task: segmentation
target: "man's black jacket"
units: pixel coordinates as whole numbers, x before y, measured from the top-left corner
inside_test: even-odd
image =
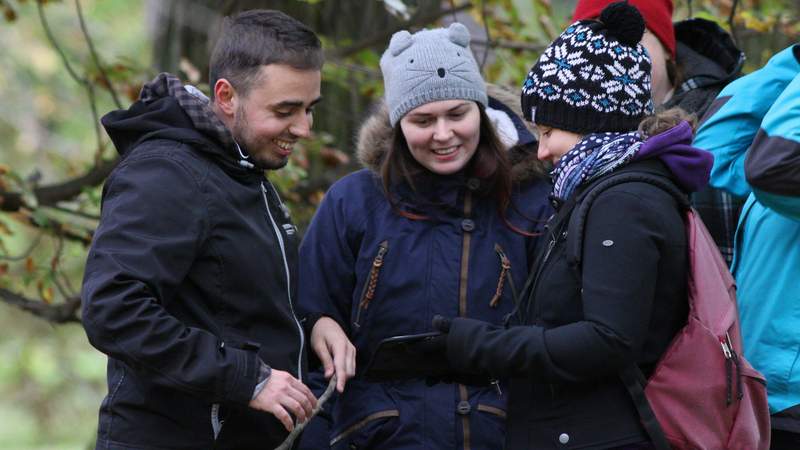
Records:
[[[197,130],[175,97],[166,97],[108,114],[102,121],[123,158],[104,186],[101,220],[88,257],[83,288],[83,322],[91,344],[108,355],[108,394],[101,406],[97,448],[175,449],[246,448],[274,448],[287,433],[274,416],[248,408],[257,380],[260,361],[301,378],[305,361],[303,335],[290,304],[295,291],[296,233],[278,196],[261,171],[240,167],[236,149],[224,148],[215,140]]]

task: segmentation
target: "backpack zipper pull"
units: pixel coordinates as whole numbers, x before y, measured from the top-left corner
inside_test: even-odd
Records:
[[[742,375],[739,357],[732,344],[732,342],[728,332],[726,332],[726,338],[728,347],[731,354],[731,359],[735,367],[736,372],[737,392],[737,399],[740,400],[744,397],[743,396]]]
[[[725,358],[726,374],[726,406],[730,406],[732,402],[732,371],[733,367],[732,356],[731,350],[725,337],[720,337],[719,339],[723,354]]]
[[[729,346],[725,339],[726,338],[719,338],[723,354],[727,360],[732,359],[732,354]]]

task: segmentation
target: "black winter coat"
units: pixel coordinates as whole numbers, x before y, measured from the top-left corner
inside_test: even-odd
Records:
[[[549,231],[551,248],[533,288],[530,314],[524,325],[507,329],[468,319],[454,319],[446,342],[451,363],[465,370],[479,368],[500,377],[510,377],[507,448],[516,450],[558,448],[605,449],[648,440],[628,393],[618,376],[620,370],[636,363],[648,374],[677,331],[685,322],[688,311],[686,300],[687,245],[681,211],[671,195],[654,186],[637,181],[611,187],[596,198],[588,213],[583,245],[581,271],[569,265],[566,258],[567,226]],[[659,161],[630,164],[625,170],[644,170],[665,176],[670,176]]]
[[[91,344],[108,355],[108,393],[100,409],[97,449],[152,449],[273,448],[285,438],[286,431],[272,415],[248,408],[258,377],[259,361],[301,377],[305,358],[302,331],[291,308],[297,254],[295,230],[276,194],[261,172],[240,167],[229,150],[198,131],[173,97],[164,97],[150,104],[136,103],[128,110],[109,113],[103,122],[123,158],[104,186],[101,219],[88,257],[83,288],[83,322]],[[224,423],[215,440],[213,426]]]

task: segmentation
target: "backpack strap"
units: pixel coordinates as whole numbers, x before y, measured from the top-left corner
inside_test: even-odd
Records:
[[[682,210],[690,209],[691,205],[687,194],[681,190],[670,180],[666,176],[647,171],[631,171],[613,173],[600,179],[579,194],[578,205],[575,216],[570,221],[568,231],[569,238],[567,242],[566,254],[568,263],[577,270],[579,275],[582,261],[582,247],[587,217],[592,204],[601,193],[614,186],[621,184],[635,182],[642,182],[655,186],[672,195]]]
[[[631,398],[639,415],[642,424],[648,436],[652,442],[656,450],[671,450],[672,448],[668,441],[658,420],[645,394],[644,387],[646,383],[646,379],[640,368],[635,363],[619,372],[619,377],[623,383]]]
[[[601,193],[614,186],[621,184],[635,182],[641,182],[653,185],[672,195],[682,210],[687,210],[691,208],[688,195],[682,191],[664,175],[654,172],[639,170],[626,170],[613,173],[596,181],[579,194],[578,205],[575,216],[570,220],[567,233],[566,254],[568,264],[576,271],[580,280],[582,257],[582,247],[587,217],[592,204]],[[641,422],[653,444],[657,450],[670,450],[671,447],[654,413],[645,393],[646,377],[639,367],[635,363],[618,372],[619,377],[625,386],[638,412]]]

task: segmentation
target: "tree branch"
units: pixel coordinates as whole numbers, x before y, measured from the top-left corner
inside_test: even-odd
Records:
[[[96,214],[93,214],[61,206],[57,205],[46,205],[46,207],[63,213],[89,220],[96,221],[100,220],[100,216]]]
[[[31,255],[33,251],[39,244],[44,233],[43,232],[39,232],[27,249],[18,255],[13,256],[11,255],[0,255],[0,260],[11,261],[20,261],[24,260]]]
[[[17,192],[10,192],[0,189],[0,211],[7,212],[12,212],[17,211],[24,206],[23,200],[21,194]]]
[[[96,165],[83,175],[63,182],[47,186],[42,186],[34,189],[34,194],[39,205],[46,206],[53,206],[60,202],[75,199],[86,187],[94,187],[102,184],[117,164],[119,159],[105,160]]]
[[[50,233],[64,238],[70,241],[80,243],[86,246],[90,245],[93,237],[93,230],[89,230],[83,229],[82,232],[72,230],[71,228],[56,220],[48,218],[48,224],[42,224],[38,223],[32,214],[24,214],[18,217],[27,225],[37,228],[49,231]]]
[[[730,13],[728,18],[728,22],[730,29],[730,33],[733,39],[734,44],[738,44],[739,42],[735,26],[735,14],[738,6],[739,0],[733,0],[733,4],[732,4]]]
[[[455,14],[456,12],[468,9],[472,7],[472,3],[468,2],[458,6],[445,10],[441,10],[428,14],[424,14],[412,19],[408,22],[396,26],[377,34],[364,39],[350,46],[344,48],[331,50],[325,54],[327,58],[334,59],[345,58],[361,51],[379,44],[383,44],[396,32],[401,30],[429,24],[448,14]]]
[[[477,39],[470,40],[471,45],[495,48],[501,48],[513,50],[517,50],[535,52],[541,52],[548,46],[539,44],[531,44],[522,42],[503,40],[499,39],[489,41]]]
[[[78,83],[84,86],[88,81],[79,76],[74,70],[69,62],[65,52],[63,50],[59,45],[52,32],[43,10],[43,0],[37,0],[37,9],[40,21],[41,24],[45,32],[47,38],[51,45],[61,57],[62,61],[70,76]]]
[[[94,125],[97,144],[97,154],[99,155],[102,151],[102,139],[100,129],[99,118],[95,102],[94,87],[88,77],[80,77],[69,62],[65,52],[58,43],[50,27],[43,9],[43,0],[37,0],[37,9],[40,21],[49,42],[59,55],[65,67],[72,78],[86,90]],[[76,5],[81,26],[86,40],[95,63],[107,83],[108,81],[98,59],[84,22],[79,2],[76,0]],[[119,103],[115,93],[113,92],[113,88],[109,83],[108,87],[118,105]]]
[[[34,300],[29,299],[19,294],[4,288],[0,288],[0,300],[6,303],[28,312],[36,316],[53,323],[59,323],[80,322],[77,313],[80,307],[80,297],[77,296],[68,298],[63,303],[52,304],[48,304],[42,301]]]
[[[88,31],[84,18],[80,2],[80,0],[75,0],[76,8],[81,30],[86,41],[93,61],[104,83],[106,88],[110,93],[115,104],[118,109],[122,109],[122,105],[105,70],[100,61],[93,42]]]
[[[488,21],[488,17],[486,0],[481,0],[481,16],[484,26],[484,30],[486,37],[486,42],[492,42]],[[491,45],[485,46],[480,65],[480,70],[482,72],[486,63]]]

